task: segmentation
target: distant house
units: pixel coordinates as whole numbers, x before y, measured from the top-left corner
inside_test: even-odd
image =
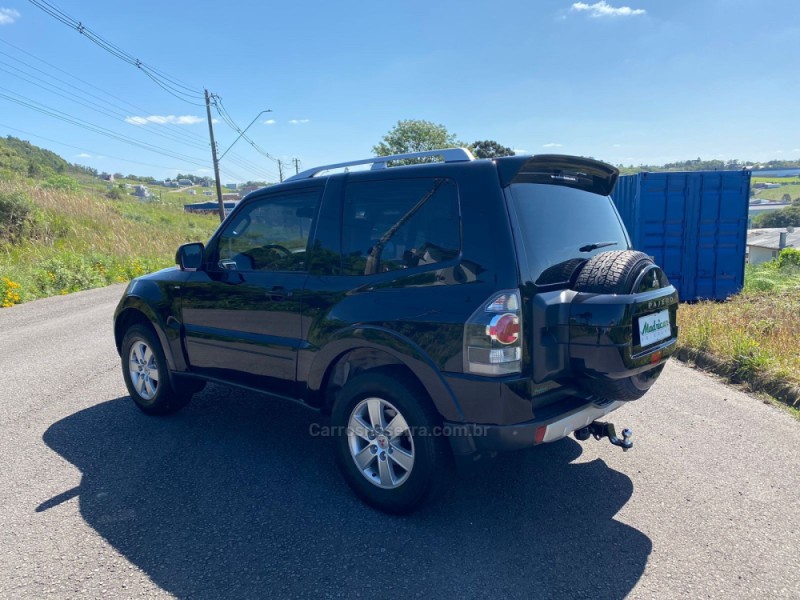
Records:
[[[190,190],[187,192],[191,195],[197,195],[197,191],[193,189],[191,190]]]
[[[191,186],[195,185],[193,181],[189,179],[179,179],[178,181],[178,185],[181,186]]]
[[[782,249],[788,247],[800,248],[800,233],[793,228],[790,227],[786,228],[772,228],[752,229],[747,231],[747,262],[750,264],[758,264],[769,261],[777,257]]]
[[[151,197],[152,195],[147,186],[143,185],[137,185],[134,190],[133,195],[137,197],[145,199]]]
[[[115,179],[113,174],[107,173],[105,173],[105,172],[101,174],[101,179],[107,181],[113,182]]]
[[[177,181],[171,180],[166,180],[163,184],[167,187],[179,187],[179,183]]]
[[[239,190],[242,195],[245,195],[254,191],[261,189],[261,186],[255,185],[249,185],[251,186],[247,186],[243,187]]]
[[[233,190],[237,190],[238,188],[238,184],[234,183],[230,183],[224,185],[225,188]]]
[[[236,193],[225,193],[221,196],[223,197],[223,201],[237,201],[241,199],[241,198],[240,194]]]
[[[206,196],[212,196],[215,194],[211,191],[203,191],[203,195]]]

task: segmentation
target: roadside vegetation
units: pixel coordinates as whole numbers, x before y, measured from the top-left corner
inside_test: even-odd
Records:
[[[114,200],[88,192],[72,180],[73,185],[51,187],[44,182],[19,178],[0,180],[0,304],[4,307],[42,297],[72,292],[127,281],[132,278],[173,264],[176,246],[189,241],[205,241],[217,226],[219,220],[212,216],[186,214],[178,204],[140,202],[134,199]]]
[[[747,268],[744,291],[724,302],[700,302],[692,304],[682,304],[679,311],[680,345],[685,348],[710,354],[725,364],[727,373],[732,380],[748,384],[765,377],[800,387],[800,289],[800,250],[790,248],[782,251],[777,260]]]

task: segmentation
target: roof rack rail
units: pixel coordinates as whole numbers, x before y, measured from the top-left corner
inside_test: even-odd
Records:
[[[439,156],[443,158],[443,162],[447,163],[458,162],[465,162],[475,160],[475,158],[467,148],[449,148],[385,156],[379,156],[353,161],[319,166],[301,172],[284,180],[291,181],[311,178],[323,171],[365,164],[372,164],[372,170],[377,170],[387,168],[387,163],[392,161],[433,156]]]

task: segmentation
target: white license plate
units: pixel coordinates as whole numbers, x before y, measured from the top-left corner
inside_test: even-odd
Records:
[[[671,330],[669,314],[669,310],[663,310],[659,312],[639,318],[638,322],[641,346],[648,346],[659,341],[671,337]]]

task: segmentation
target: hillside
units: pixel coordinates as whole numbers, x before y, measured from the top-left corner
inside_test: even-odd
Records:
[[[199,200],[196,196],[159,190],[156,197],[144,202],[130,195],[123,181],[112,185],[98,180],[93,170],[70,164],[57,154],[11,137],[0,139],[0,306],[7,306],[50,295],[62,294],[128,280],[135,276],[173,264],[176,246],[189,241],[206,241],[219,222],[215,216],[188,214],[183,211],[183,203]]]
[[[0,138],[0,180],[19,175],[35,178],[44,178],[54,175],[98,175],[95,170],[87,167],[71,164],[55,153],[32,144],[28,142],[11,136]]]

